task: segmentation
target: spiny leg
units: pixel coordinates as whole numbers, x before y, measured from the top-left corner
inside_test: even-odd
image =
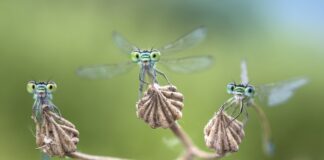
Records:
[[[235,102],[233,98],[231,98],[225,102],[220,108],[221,113],[222,112],[228,110],[233,104]]]
[[[235,116],[232,121],[238,118],[243,112],[244,108],[243,101],[240,101],[240,113],[239,111],[238,115]]]
[[[152,78],[152,82],[158,84],[159,84],[158,79],[157,81],[157,76],[156,71],[154,68],[152,72],[154,73],[148,72],[149,76],[153,77]]]
[[[139,76],[140,83],[141,82],[144,84],[149,85],[149,83],[145,81],[145,69],[141,69]]]
[[[164,73],[155,68],[154,70],[157,71],[155,72],[163,76],[166,80],[169,85],[171,85],[171,83],[167,77]]]
[[[231,115],[234,115],[240,107],[235,107],[232,112]]]
[[[238,115],[235,116],[227,125],[227,127],[235,120],[243,113],[244,107],[242,99],[240,102],[240,113],[239,111]]]

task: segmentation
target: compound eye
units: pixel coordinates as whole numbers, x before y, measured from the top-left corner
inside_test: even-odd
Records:
[[[48,88],[46,89],[52,92],[56,91],[57,87],[56,83],[54,82],[49,82],[46,87]]]
[[[233,83],[231,83],[227,85],[227,92],[230,94],[232,94],[235,88],[235,84]]]
[[[150,57],[151,55],[151,60],[155,61],[159,61],[160,57],[160,52],[158,51],[153,51],[152,53],[151,51]]]
[[[140,57],[140,53],[137,51],[133,51],[131,54],[131,60],[134,62],[139,62]]]
[[[35,81],[29,81],[27,84],[27,91],[30,93],[34,93],[35,87],[36,89],[36,85]]]
[[[247,86],[245,90],[245,95],[248,96],[253,96],[255,91],[254,87],[252,86]]]

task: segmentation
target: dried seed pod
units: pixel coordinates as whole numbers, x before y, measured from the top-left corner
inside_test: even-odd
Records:
[[[156,128],[160,127],[164,128],[168,128],[174,124],[176,120],[181,119],[182,115],[181,109],[182,110],[184,105],[183,102],[183,96],[179,91],[178,93],[175,86],[168,85],[166,86],[159,86],[156,84],[149,86],[147,91],[142,98],[138,101],[136,105],[137,111],[137,116],[149,124],[152,128]]]
[[[243,124],[239,121],[237,120],[233,120],[233,118],[222,111],[219,111],[208,123],[205,127],[204,132],[206,145],[210,148],[215,149],[218,154],[225,154],[229,152],[237,152],[239,149],[239,145],[242,141],[245,135],[243,128]]]
[[[79,132],[72,123],[65,119],[50,111],[47,106],[44,106],[42,110],[43,110],[43,123],[39,123],[34,115],[32,118],[36,124],[36,143],[39,149],[40,149],[45,153],[50,156],[66,157],[65,155],[76,151],[77,147],[76,145],[79,141]]]

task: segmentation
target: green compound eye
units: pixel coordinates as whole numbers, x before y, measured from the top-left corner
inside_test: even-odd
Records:
[[[247,86],[245,89],[245,95],[250,97],[254,96],[255,91],[254,87],[250,86]]]
[[[152,53],[151,51],[150,57],[151,55],[151,60],[155,61],[159,61],[160,57],[160,52],[158,51],[153,51]]]
[[[52,92],[55,92],[57,88],[57,87],[56,83],[52,82],[49,82],[46,87],[48,88],[46,89]]]
[[[137,51],[133,51],[131,54],[131,60],[134,62],[139,62],[140,57],[140,53]]]
[[[31,81],[27,83],[27,90],[29,93],[33,93],[36,87],[36,85],[34,81]]]
[[[233,83],[231,83],[227,85],[227,93],[232,94],[235,88],[235,84]]]

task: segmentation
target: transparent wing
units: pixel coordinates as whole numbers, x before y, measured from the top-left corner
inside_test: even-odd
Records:
[[[178,51],[186,49],[202,41],[206,36],[207,31],[205,27],[201,26],[186,34],[182,36],[176,40],[168,44],[167,44],[159,49],[157,50],[162,51],[160,52],[164,54],[167,53],[178,52]]]
[[[40,122],[41,124],[42,120],[42,116],[43,117],[42,113],[43,113],[42,111],[41,104],[40,100],[37,99],[34,103],[33,107],[32,111],[33,109],[33,113],[36,118],[37,122]]]
[[[248,77],[247,64],[245,60],[242,60],[241,63],[241,82],[244,84],[248,84],[249,82]]]
[[[208,68],[212,66],[213,62],[213,58],[210,56],[194,56],[190,57],[176,59],[162,60],[161,59],[160,63],[163,64],[169,69],[176,72],[185,73],[190,73],[203,70]]]
[[[57,115],[62,116],[60,111],[58,107],[56,105],[55,106],[53,102],[49,101],[49,106],[50,110],[57,114]]]
[[[113,32],[112,39],[113,37],[113,40],[118,48],[120,48],[124,53],[129,54],[134,50],[137,50],[137,47],[131,43],[121,34],[117,32]]]
[[[81,68],[77,69],[76,74],[81,77],[89,79],[108,79],[120,74],[124,73],[131,69],[134,65],[130,62],[125,62],[127,63],[113,64],[98,65],[79,67]]]
[[[272,107],[273,106],[278,105],[286,101],[293,96],[293,95],[295,91],[296,90],[301,87],[308,83],[309,81],[306,77],[302,77],[300,78],[296,78],[285,81],[284,81],[277,83],[263,85],[258,87],[258,91],[259,97],[261,100],[266,102],[268,106]]]

